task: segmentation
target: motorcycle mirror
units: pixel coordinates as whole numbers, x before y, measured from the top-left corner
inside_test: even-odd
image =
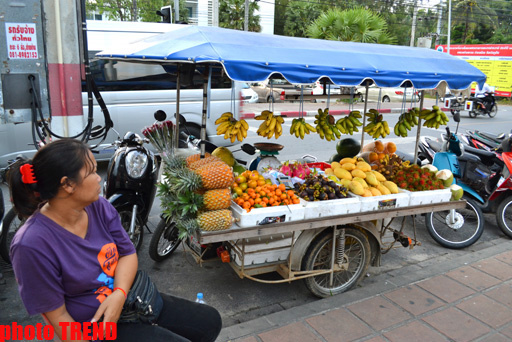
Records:
[[[459,123],[460,121],[460,113],[459,111],[455,111],[454,115],[453,113],[453,118],[455,122]]]
[[[157,110],[154,114],[155,121],[156,120],[161,122],[167,119],[167,114],[162,110]]]
[[[250,155],[254,155],[256,152],[256,148],[252,145],[246,143],[241,146],[241,149],[246,153]]]
[[[96,126],[95,126],[91,129],[90,136],[93,139],[95,139],[99,137],[103,134],[104,130],[104,128],[102,126],[98,125]]]

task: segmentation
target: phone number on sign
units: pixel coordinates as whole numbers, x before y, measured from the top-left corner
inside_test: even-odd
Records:
[[[9,54],[9,58],[20,58],[33,59],[37,59],[38,57],[37,52],[31,52],[17,51],[19,52],[14,51],[10,51]]]

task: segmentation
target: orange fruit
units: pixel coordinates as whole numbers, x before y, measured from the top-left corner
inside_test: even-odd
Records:
[[[385,148],[384,144],[379,140],[375,140],[377,141],[374,141],[374,152],[380,153],[384,152]]]
[[[387,142],[385,149],[388,154],[392,154],[395,153],[397,148],[395,143],[393,142]]]
[[[370,152],[368,157],[369,159],[370,164],[371,162],[378,161],[379,159],[379,157],[377,153],[375,152]]]
[[[258,185],[256,180],[250,180],[247,184],[249,188],[256,188]]]
[[[243,190],[239,187],[236,187],[233,189],[235,193],[239,196],[241,196],[243,194]]]
[[[245,183],[241,183],[237,186],[239,187],[243,190],[241,191],[245,191],[248,187],[248,184],[244,182]]]

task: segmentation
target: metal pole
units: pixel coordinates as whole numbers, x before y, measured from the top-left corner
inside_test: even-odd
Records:
[[[415,35],[417,16],[417,0],[414,1],[413,15],[411,33],[411,37],[410,46],[413,47],[415,46]]]
[[[244,22],[244,31],[248,31],[249,21],[249,0],[245,0],[245,5]]]
[[[363,119],[362,133],[361,142],[361,153],[364,145],[364,135],[365,133],[364,128],[366,125],[366,116],[368,99],[369,87],[368,81],[366,81],[365,84],[365,98],[364,102]]]
[[[179,0],[174,0],[174,6],[175,16],[174,21],[175,23],[179,21]]]
[[[201,143],[200,144],[200,148],[201,158],[204,158],[205,154],[206,126],[207,120],[208,98],[208,75],[212,66],[208,65],[207,73],[204,77],[203,90],[203,99],[202,118],[202,122],[200,134]]]
[[[219,0],[213,0],[213,7],[212,22],[212,26],[217,27],[219,26]]]
[[[177,69],[176,90],[176,115],[175,113],[176,120],[175,139],[175,143],[174,148],[175,146],[176,151],[173,151],[173,155],[176,152],[179,147],[180,131],[179,123],[180,107],[180,69],[181,64],[177,64]]]
[[[450,49],[451,31],[451,4],[452,4],[451,0],[449,0],[449,6],[448,21],[448,25],[447,42],[447,53],[450,54]]]
[[[438,6],[438,15],[439,13],[438,19],[436,33],[437,33],[436,38],[435,45],[439,45],[441,32],[442,11],[442,1]]]
[[[418,118],[418,122],[416,138],[415,149],[413,162],[416,163],[417,159],[418,151],[418,145],[420,140],[421,132],[421,118]],[[419,106],[420,112],[423,108],[424,98],[424,95],[425,91],[423,90],[421,91],[420,104],[420,108]]]

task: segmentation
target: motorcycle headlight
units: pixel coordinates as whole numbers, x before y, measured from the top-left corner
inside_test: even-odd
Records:
[[[144,174],[148,164],[148,159],[147,155],[136,150],[131,150],[126,156],[125,161],[125,165],[127,172],[130,177],[135,179],[140,178]]]

